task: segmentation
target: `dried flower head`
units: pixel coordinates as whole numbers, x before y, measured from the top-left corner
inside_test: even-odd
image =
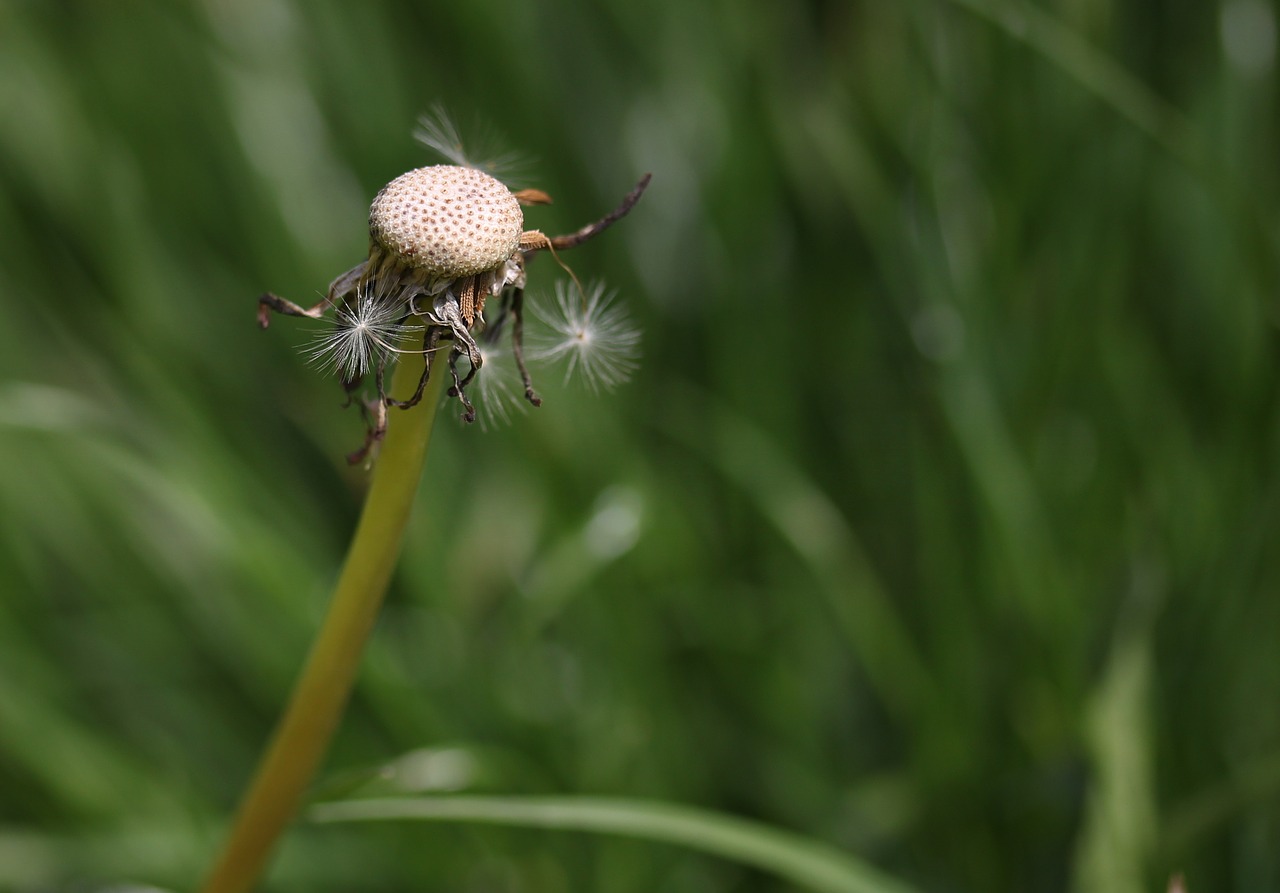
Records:
[[[528,403],[540,405],[524,360],[522,337],[526,262],[539,251],[557,252],[584,243],[630,211],[650,181],[647,174],[614,212],[574,233],[550,239],[538,230],[525,230],[521,206],[550,203],[548,195],[532,188],[515,191],[477,166],[443,164],[416,169],[394,179],[377,194],[369,210],[370,247],[367,259],[332,282],[324,301],[306,309],[268,292],[259,298],[259,323],[266,328],[271,312],[318,318],[335,306],[335,327],[312,348],[312,358],[335,366],[349,392],[358,389],[364,376],[374,374],[376,395],[365,407],[370,424],[364,446],[348,458],[359,463],[385,434],[386,407],[408,408],[420,402],[435,354],[445,344],[454,387],[449,392],[463,404],[467,422],[476,416],[465,389],[479,372],[504,322],[510,317],[512,354]],[[560,312],[548,317],[553,327],[574,343],[556,350],[548,345],[538,356],[567,357],[570,370],[580,368],[594,389],[621,381],[633,366],[638,336],[626,327],[601,288],[595,288],[574,308],[567,288],[556,293]],[[384,371],[399,352],[420,349],[427,365],[414,395],[403,401],[392,399],[384,388]],[[454,161],[466,160],[452,125],[439,114],[424,121],[424,140]],[[490,334],[483,351],[475,336],[486,326],[486,301],[500,296],[500,310],[489,319]],[[465,376],[457,367],[461,359],[467,360]]]

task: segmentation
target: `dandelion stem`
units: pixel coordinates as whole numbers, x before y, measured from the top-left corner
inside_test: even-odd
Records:
[[[446,362],[435,363],[421,407],[396,413],[383,442],[362,513],[326,617],[283,714],[244,798],[228,839],[203,889],[203,893],[248,893],[265,869],[276,840],[297,813],[301,800],[327,750],[350,693],[366,641],[372,629],[398,556],[418,484],[444,382],[450,378]],[[423,370],[423,357],[418,353],[402,357],[393,379],[392,395],[403,400],[413,393]]]

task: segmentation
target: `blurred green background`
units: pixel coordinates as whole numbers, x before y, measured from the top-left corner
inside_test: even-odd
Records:
[[[335,383],[299,355],[318,327],[302,319],[255,327],[255,297],[266,288],[304,302],[365,255],[367,202],[386,180],[435,159],[410,138],[418,114],[443,101],[465,133],[488,130],[531,159],[526,180],[557,199],[526,214],[530,226],[563,233],[605,212],[648,170],[654,184],[632,217],[567,259],[583,279],[605,277],[645,331],[643,364],[632,383],[601,397],[543,375],[544,407],[489,430],[448,423],[436,438],[402,564],[324,777],[329,790],[407,754],[421,789],[514,794],[610,794],[691,804],[773,823],[852,852],[924,890],[1158,891],[1179,870],[1193,891],[1280,890],[1280,416],[1277,399],[1277,7],[1262,0],[1180,3],[962,0],[652,3],[623,0],[433,3],[254,0],[89,3],[1,0],[0,5],[0,792],[0,890],[98,890],[131,883],[190,890],[204,871],[319,621],[360,502],[365,473],[342,463],[363,429]],[[281,850],[265,890],[706,891],[790,889],[775,878],[671,846],[561,832],[388,824],[296,827]],[[565,274],[541,261],[530,272],[533,301]]]

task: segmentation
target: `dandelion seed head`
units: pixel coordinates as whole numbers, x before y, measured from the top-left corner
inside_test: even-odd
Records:
[[[457,128],[439,106],[421,120],[417,138],[449,162],[414,169],[390,181],[374,198],[369,210],[369,246],[367,258],[333,280],[323,300],[308,309],[267,291],[258,298],[258,325],[267,327],[271,312],[318,319],[331,309],[335,315],[332,329],[315,337],[306,351],[313,364],[328,366],[340,375],[350,403],[361,406],[367,425],[365,444],[347,457],[355,465],[373,454],[386,434],[390,409],[410,410],[422,400],[426,378],[408,400],[391,398],[382,370],[402,352],[429,352],[434,363],[446,362],[454,383],[449,393],[462,403],[466,422],[478,419],[466,389],[474,384],[484,426],[508,422],[517,407],[542,405],[525,360],[563,361],[567,379],[580,372],[590,390],[609,389],[626,380],[635,368],[640,335],[601,285],[575,291],[562,284],[544,309],[530,302],[546,333],[540,339],[533,333],[523,348],[526,262],[537,253],[548,250],[569,274],[558,253],[589,241],[631,211],[651,180],[646,174],[612,212],[566,235],[550,237],[538,229],[525,230],[522,206],[549,204],[550,196],[536,188],[513,188],[496,174],[513,156],[482,162],[465,150]],[[506,320],[510,326],[510,351],[493,349]],[[354,397],[369,386],[361,381],[375,371],[372,399]]]
[[[533,314],[547,331],[531,333],[531,359],[564,364],[566,382],[578,373],[591,391],[609,390],[625,382],[636,369],[639,354],[640,332],[630,321],[624,309],[613,304],[615,293],[607,290],[602,283],[593,283],[583,291],[573,284],[559,282],[556,288],[553,302],[532,305]]]

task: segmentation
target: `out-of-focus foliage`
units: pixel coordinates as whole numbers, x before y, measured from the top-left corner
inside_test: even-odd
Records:
[[[622,0],[430,3],[246,0],[88,3],[11,0],[0,5],[0,805],[0,890],[102,889],[125,882],[189,889],[203,872],[314,631],[359,504],[364,473],[341,462],[362,434],[338,387],[298,356],[318,326],[295,319],[256,329],[253,299],[266,288],[304,302],[365,253],[367,201],[392,176],[434,160],[409,137],[419,113],[441,100],[468,134],[488,128],[531,159],[524,179],[557,199],[526,214],[530,226],[563,233],[608,210],[646,170],[654,185],[630,219],[567,258],[581,278],[605,277],[646,331],[637,379],[607,397],[541,380],[546,405],[493,430],[446,425],[431,457],[409,543],[323,786],[341,792],[392,759],[415,790],[654,797],[759,819],[846,849],[927,890],[1151,891],[1180,869],[1192,891],[1273,889],[1280,885],[1280,500],[1277,342],[1276,7],[1265,0],[1151,4],[1089,0],[646,4]],[[266,890],[778,890],[775,879],[673,847],[548,831],[392,824],[300,826],[286,839]],[[534,301],[564,274],[545,258],[531,268]]]

